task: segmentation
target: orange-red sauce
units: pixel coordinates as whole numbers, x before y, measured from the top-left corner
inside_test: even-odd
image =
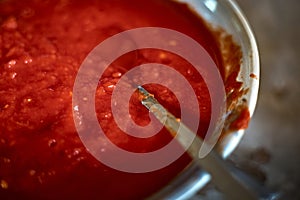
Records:
[[[208,52],[218,66],[228,89],[241,87],[235,81],[236,72],[228,82],[225,75],[224,63],[218,39],[202,19],[197,16],[184,4],[161,0],[129,0],[101,0],[77,1],[73,0],[29,1],[0,1],[0,163],[0,199],[142,199],[159,190],[177,175],[190,161],[189,155],[184,155],[171,165],[155,172],[139,174],[124,173],[105,166],[88,153],[79,138],[75,128],[72,113],[72,90],[77,71],[83,60],[93,48],[108,37],[125,30],[140,27],[162,27],[180,31],[198,41]],[[210,102],[206,86],[201,77],[187,62],[169,53],[156,50],[142,50],[120,58],[107,70],[99,82],[96,95],[96,108],[99,122],[113,142],[125,149],[137,152],[159,149],[171,140],[171,136],[164,130],[154,137],[147,139],[136,139],[122,133],[117,127],[110,114],[110,99],[113,87],[123,73],[137,64],[152,62],[158,62],[172,66],[182,73],[190,82],[199,98],[201,116],[198,134],[204,136],[210,117]],[[146,85],[146,89],[153,93],[174,115],[180,116],[179,105],[173,94],[159,85]],[[131,103],[130,112],[137,123],[144,124],[148,123],[148,111],[141,106],[134,94]],[[239,71],[239,56],[226,62],[235,62],[235,72]]]

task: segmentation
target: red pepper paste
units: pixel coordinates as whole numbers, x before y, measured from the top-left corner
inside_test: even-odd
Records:
[[[71,0],[31,1],[8,0],[0,2],[0,195],[0,199],[143,199],[154,193],[166,185],[187,166],[191,159],[186,153],[169,166],[153,172],[137,174],[121,172],[110,168],[97,161],[84,147],[76,131],[72,114],[72,90],[77,72],[83,60],[94,47],[112,35],[138,27],[163,27],[181,32],[193,38],[206,49],[217,65],[223,77],[227,94],[234,89],[239,92],[240,83],[236,82],[236,77],[239,70],[241,54],[239,48],[232,40],[227,38],[225,47],[219,32],[215,32],[185,4],[162,0],[129,0],[98,0],[79,1]],[[119,58],[108,68],[100,79],[96,94],[96,107],[98,120],[109,138],[120,147],[135,152],[151,151],[161,148],[173,138],[163,129],[158,135],[145,139],[139,139],[128,136],[120,131],[112,118],[110,107],[110,99],[115,84],[125,72],[137,64],[156,62],[172,66],[182,73],[190,82],[198,97],[201,115],[198,134],[204,137],[209,121],[211,107],[207,88],[200,75],[184,60],[168,52],[147,49],[132,52]],[[144,85],[165,106],[175,115],[180,117],[180,107],[176,98],[172,92],[160,85]],[[133,94],[130,104],[130,111],[133,120],[142,125],[149,123],[148,112]],[[221,48],[227,48],[234,50],[234,56],[225,58]],[[231,64],[236,67],[227,73],[224,66]]]

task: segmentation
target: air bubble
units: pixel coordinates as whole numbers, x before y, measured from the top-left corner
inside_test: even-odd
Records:
[[[32,102],[32,98],[26,98],[22,101],[25,103],[29,103]]]
[[[4,110],[8,108],[9,106],[9,104],[6,104],[0,109]]]
[[[111,117],[111,113],[108,113],[103,116],[106,118],[110,118]]]
[[[16,60],[12,60],[7,63],[10,65],[15,65],[16,64]]]
[[[50,139],[48,142],[48,146],[51,147],[52,147],[56,146],[57,142],[55,139]]]
[[[7,189],[8,187],[8,183],[4,180],[2,179],[0,183],[1,188],[3,189]]]
[[[16,63],[16,60],[11,60],[7,63],[7,67],[10,68],[12,68],[15,64],[16,66],[17,61]]]
[[[115,84],[106,84],[108,85],[104,85],[104,89],[108,92],[112,92],[115,87]]]
[[[169,57],[168,58],[167,54],[163,53],[161,53],[160,52],[159,57],[162,63],[167,64],[171,63],[171,61]]]
[[[5,157],[4,159],[3,157],[3,162],[7,164],[11,162],[11,160],[10,159]]]
[[[73,155],[76,156],[80,154],[81,150],[79,148],[75,148],[73,151]]]
[[[113,72],[112,77],[117,78],[121,77],[122,75],[122,73],[118,72],[115,73],[114,74]]]
[[[16,77],[17,73],[15,72],[11,74],[11,79],[14,79]]]
[[[193,73],[191,69],[187,69],[186,73],[188,74],[186,75],[193,75]]]
[[[36,171],[34,170],[30,170],[29,173],[30,176],[34,176],[36,173]]]
[[[25,64],[28,64],[32,62],[32,59],[30,58],[26,58],[24,61]]]

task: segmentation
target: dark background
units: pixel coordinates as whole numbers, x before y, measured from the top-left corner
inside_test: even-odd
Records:
[[[283,195],[282,200],[300,200],[300,88],[300,1],[296,0],[236,0],[249,21],[256,36],[260,52],[261,64],[261,80],[259,97],[257,107],[249,128],[246,133],[239,146],[230,158],[242,168],[252,174],[259,179],[269,187],[282,191]],[[221,194],[214,190],[212,185],[209,185],[193,199],[214,199],[212,200],[224,199]]]

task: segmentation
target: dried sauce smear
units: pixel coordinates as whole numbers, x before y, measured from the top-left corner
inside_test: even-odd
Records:
[[[82,61],[93,48],[108,37],[127,29],[152,26],[170,28],[188,35],[197,41],[207,50],[218,66],[223,76],[227,94],[231,103],[239,95],[241,84],[235,80],[239,71],[241,55],[239,47],[235,45],[230,36],[225,36],[219,31],[212,31],[202,19],[189,10],[187,5],[168,1],[156,0],[141,1],[137,0],[125,1],[121,0],[83,1],[24,1],[13,0],[0,2],[0,162],[0,199],[90,199],[140,199],[148,196],[163,187],[183,169],[191,160],[188,156],[184,155],[174,163],[163,169],[154,172],[142,174],[132,174],[116,171],[101,164],[88,153],[82,144],[75,129],[72,113],[72,90],[77,71]],[[164,130],[156,136],[142,141],[128,136],[119,130],[113,120],[110,109],[110,97],[116,83],[126,71],[137,64],[157,62],[172,66],[187,77],[199,98],[201,117],[198,135],[204,136],[210,116],[210,102],[207,88],[200,75],[184,60],[170,53],[157,50],[142,50],[129,53],[116,60],[106,71],[99,83],[96,95],[96,105],[98,120],[110,139],[122,148],[137,152],[153,151],[160,148],[170,141],[171,137]],[[178,101],[171,91],[159,85],[149,85],[145,88],[156,95],[174,115],[180,116]],[[133,119],[141,125],[146,124],[148,119],[147,111],[139,103],[133,94],[130,111]],[[234,66],[226,70],[227,65]],[[175,45],[174,41],[169,43]]]

